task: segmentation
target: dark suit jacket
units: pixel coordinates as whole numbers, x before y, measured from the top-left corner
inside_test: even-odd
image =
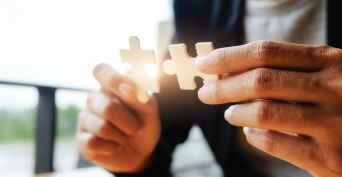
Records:
[[[222,166],[225,176],[234,177],[242,177],[246,176],[257,177],[263,177],[265,176],[249,166],[240,157],[235,145],[235,127],[224,120],[224,111],[228,108],[230,104],[216,105],[212,106],[201,103],[197,96],[197,89],[193,91],[180,91],[176,76],[170,76],[161,71],[161,92],[157,96],[162,123],[162,135],[153,155],[154,159],[153,164],[143,172],[138,174],[116,174],[119,176],[137,176],[160,177],[169,175],[169,168],[171,160],[171,154],[177,144],[184,142],[192,125],[196,123],[200,126],[216,158],[218,163]],[[195,44],[198,42],[213,42],[215,48],[219,48],[232,46],[241,45],[244,31],[243,26],[243,20],[245,5],[244,0],[174,0],[174,6],[176,29],[177,33],[176,40],[177,42],[186,44],[189,55],[196,57]],[[342,0],[328,0],[328,21],[327,32],[328,44],[335,47],[342,48],[342,23],[338,20],[341,16],[339,10],[342,6]],[[196,79],[198,88],[202,85],[200,80]]]

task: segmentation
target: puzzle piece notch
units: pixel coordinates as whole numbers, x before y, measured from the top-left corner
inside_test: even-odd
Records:
[[[185,90],[194,90],[197,86],[194,79],[197,76],[201,77],[207,83],[219,80],[218,79],[218,75],[214,75],[204,74],[197,70],[195,66],[195,62],[197,58],[205,54],[214,50],[212,43],[208,42],[209,43],[197,43],[196,48],[198,56],[195,58],[191,58],[188,54],[186,50],[186,45],[184,44],[170,45],[169,48],[172,60],[168,60],[163,63],[164,73],[171,75],[176,74],[177,76],[178,82],[180,86],[180,89]]]
[[[146,64],[148,64],[155,65],[156,63],[154,52],[153,50],[141,50],[140,48],[140,44],[139,40],[136,36],[132,36],[129,38],[130,48],[129,50],[120,49],[121,59],[122,60],[120,61],[129,63],[131,66],[131,74],[127,76],[130,77],[132,81],[136,84],[137,88],[137,97],[140,102],[145,103],[149,100],[149,96],[147,92],[149,90],[153,92],[157,93],[160,91],[160,87],[158,77],[151,78],[151,77],[146,74],[145,68]]]

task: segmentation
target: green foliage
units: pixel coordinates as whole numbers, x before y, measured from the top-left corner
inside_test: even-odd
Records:
[[[35,121],[36,113],[36,108],[32,108],[34,109],[30,109],[23,111],[17,111],[17,112],[6,110],[1,110],[0,113],[0,140],[2,141],[6,141],[22,139],[32,139],[34,136]]]
[[[56,134],[57,138],[73,138],[76,131],[77,117],[80,111],[80,109],[73,105],[69,105],[69,106],[63,109],[59,108],[57,110],[57,125]]]
[[[0,141],[6,141],[25,140],[34,139],[35,134],[36,116],[37,112],[37,108],[33,108],[26,110],[22,111],[0,110]],[[56,117],[57,115],[56,128],[56,138],[73,138],[76,130],[77,116],[80,111],[80,109],[72,105],[67,106],[69,107],[63,108],[57,108]]]

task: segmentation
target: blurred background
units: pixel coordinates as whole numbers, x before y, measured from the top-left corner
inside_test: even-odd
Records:
[[[75,133],[77,115],[85,106],[87,94],[100,88],[92,74],[93,67],[99,63],[107,63],[121,72],[125,71],[129,66],[120,63],[119,49],[129,49],[128,37],[134,35],[139,37],[142,49],[154,49],[159,60],[163,57],[174,33],[173,24],[172,0],[104,0],[100,1],[90,0],[28,0],[0,0],[0,176],[13,177],[31,177],[36,173],[50,171],[68,171],[89,165],[82,165],[83,163],[73,138]],[[176,173],[182,173],[212,176],[222,176],[222,171],[216,163],[212,153],[198,126],[194,125],[186,142],[177,146],[173,156],[172,171]],[[52,162],[52,169],[45,162]]]

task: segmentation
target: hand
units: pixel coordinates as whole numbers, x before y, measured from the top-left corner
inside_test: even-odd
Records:
[[[109,66],[104,64],[100,64],[94,68],[94,76],[100,83],[102,88],[99,92],[92,93],[88,96],[87,107],[83,112],[79,114],[78,120],[77,131],[75,138],[78,146],[83,155],[89,160],[101,166],[110,171],[120,173],[134,173],[143,170],[148,164],[151,159],[151,155],[159,139],[161,131],[161,126],[156,99],[152,96],[150,100],[144,104],[137,101],[135,84],[125,76],[121,75]]]
[[[244,104],[236,105],[229,108],[225,113],[225,119],[235,126],[244,126],[244,132],[249,143],[259,149],[274,156],[289,162],[309,172],[316,177],[326,177],[342,176],[342,50],[326,46],[314,46],[268,41],[261,41],[241,46],[218,49],[197,60],[195,65],[201,72],[209,74],[225,74],[221,80],[206,84],[199,90],[198,95],[202,102],[209,104],[216,104],[256,99],[266,99]],[[282,133],[289,132],[294,134]]]

